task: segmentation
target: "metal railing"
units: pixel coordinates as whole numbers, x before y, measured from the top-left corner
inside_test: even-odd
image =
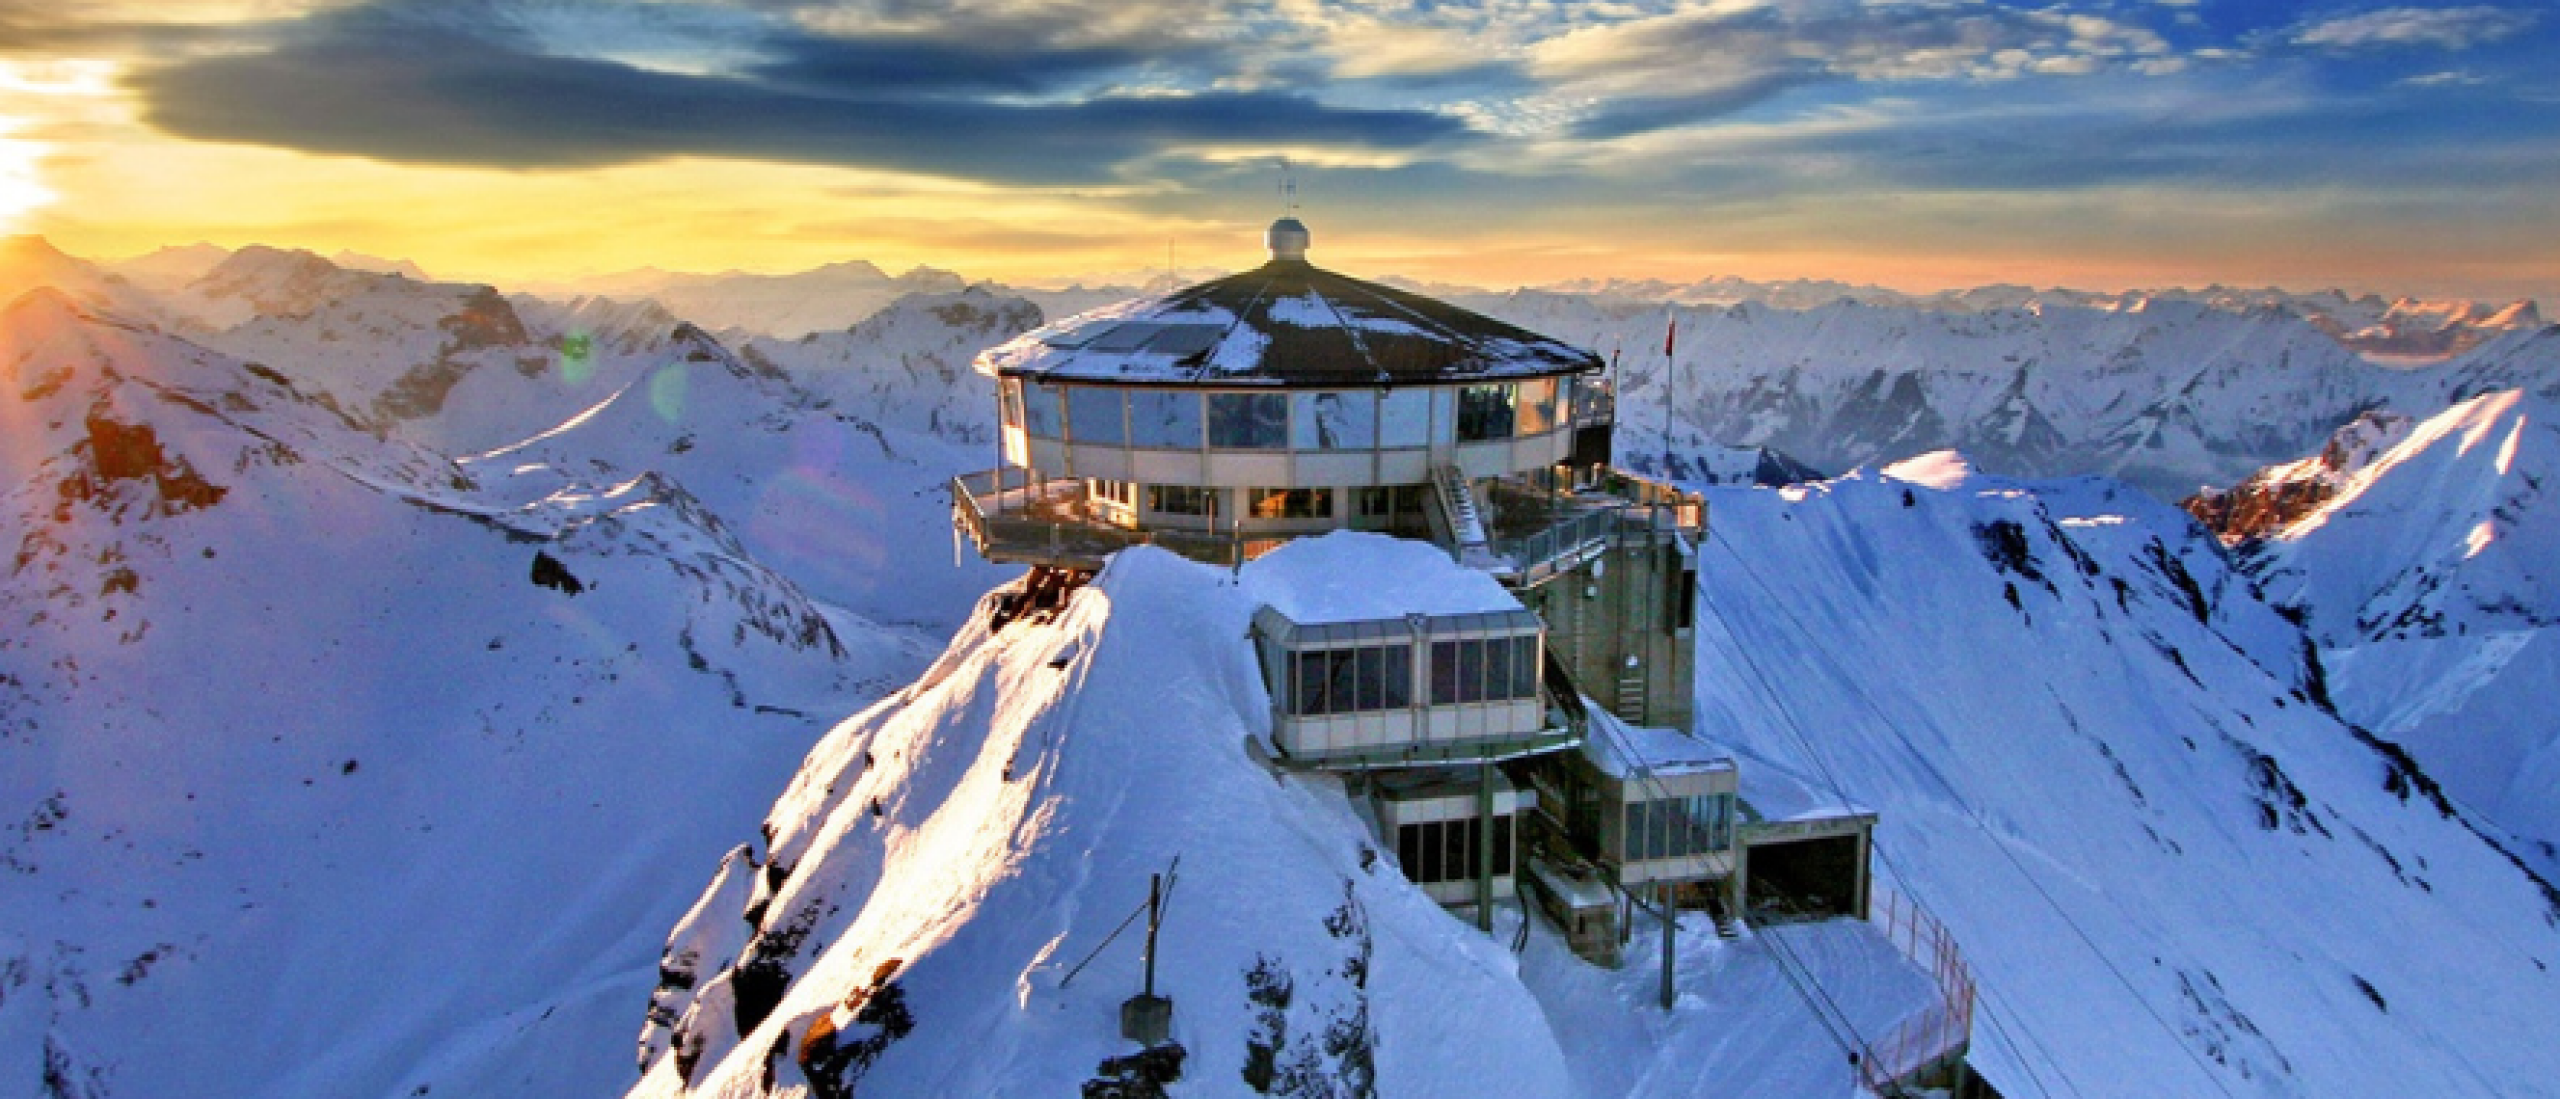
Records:
[[[1088,487],[1081,479],[1042,476],[1019,468],[1006,467],[953,477],[949,483],[956,529],[992,560],[1094,569],[1113,552],[1135,545],[1155,545],[1200,562],[1231,566],[1267,551],[1290,537],[1266,532],[1127,528],[1096,519],[1089,514]],[[1694,539],[1702,534],[1707,520],[1705,497],[1663,482],[1612,469],[1600,472],[1586,491],[1554,498],[1561,517],[1527,535],[1489,538],[1486,545],[1503,574],[1532,585],[1582,563],[1614,539],[1670,533]],[[1446,483],[1452,471],[1434,471],[1439,506],[1450,510],[1440,518],[1454,528],[1466,526]],[[1453,541],[1465,539],[1453,528]]]
[[[1976,995],[1976,982],[1948,930],[1918,903],[1890,889],[1874,888],[1868,917],[1906,958],[1930,974],[1938,990],[1939,1004],[1911,1017],[1871,1045],[1860,1063],[1860,1084],[1876,1096],[1900,1096],[1915,1077],[1948,1066],[1968,1050]]]
[[[1598,475],[1590,491],[1557,498],[1565,516],[1527,535],[1494,538],[1488,545],[1495,557],[1505,561],[1520,583],[1532,586],[1557,573],[1576,567],[1619,537],[1668,533],[1694,539],[1702,534],[1706,520],[1705,497],[1668,484],[1609,469]]]
[[[1199,531],[1120,528],[1084,516],[1088,495],[1082,480],[1037,477],[1024,470],[999,469],[953,477],[949,483],[956,529],[971,540],[980,553],[991,560],[1097,570],[1110,554],[1137,545],[1153,545],[1203,563],[1230,566],[1255,557],[1280,543],[1270,537]]]

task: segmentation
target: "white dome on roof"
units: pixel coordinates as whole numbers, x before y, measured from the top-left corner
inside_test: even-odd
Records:
[[[1284,216],[1273,223],[1268,231],[1267,238],[1272,260],[1304,261],[1311,241],[1310,234],[1306,226],[1294,217]]]

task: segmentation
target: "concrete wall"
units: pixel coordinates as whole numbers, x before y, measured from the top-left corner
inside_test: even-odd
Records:
[[[1694,613],[1694,592],[1681,590],[1679,577],[1694,576],[1694,557],[1682,555],[1668,536],[1627,536],[1593,561],[1517,595],[1547,624],[1547,644],[1586,694],[1599,705],[1631,723],[1688,730],[1693,719],[1694,644],[1684,615]],[[1631,671],[1639,674],[1639,691],[1623,698],[1620,682]]]

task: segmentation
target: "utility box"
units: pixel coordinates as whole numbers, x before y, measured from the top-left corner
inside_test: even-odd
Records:
[[[1173,1001],[1169,998],[1142,994],[1125,1001],[1121,1010],[1121,1032],[1124,1038],[1150,1049],[1170,1041],[1170,1026],[1173,1013]]]

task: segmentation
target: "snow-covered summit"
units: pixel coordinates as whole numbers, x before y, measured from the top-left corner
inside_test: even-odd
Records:
[[[752,931],[726,934],[662,986],[642,1048],[648,1072],[635,1095],[719,1094],[767,1079],[816,1094],[1071,1094],[1125,1050],[1114,1029],[1120,1003],[1139,988],[1138,945],[1125,937],[1076,971],[1146,895],[1149,876],[1181,860],[1157,964],[1158,991],[1176,1002],[1174,1035],[1191,1053],[1184,1075],[1214,1090],[1400,1095],[1567,1094],[1565,1061],[1507,951],[1443,912],[1384,860],[1337,781],[1274,779],[1244,749],[1267,705],[1244,636],[1262,578],[1199,566],[1147,547],[1123,553],[1051,623],[1019,621],[993,633],[980,614],[916,685],[841,725],[816,748],[765,822],[759,883],[677,929],[678,943],[745,917]]]
[[[1973,1060],[2005,1094],[2533,1094],[2560,1064],[2530,1032],[2560,1003],[2560,897],[2486,840],[2419,772],[2324,711],[2302,637],[2226,566],[2219,543],[2171,507],[2105,478],[2035,482],[1938,468],[1925,478],[1865,474],[1787,490],[1709,489],[1715,529],[1700,563],[1699,727],[1751,754],[1784,762],[1824,790],[1876,809],[1879,880],[1926,903],[1954,931],[1985,991]]]
[[[2396,443],[2352,470],[2329,500],[2249,546],[2245,560],[2271,601],[2297,609],[2320,648],[2342,714],[2404,744],[2460,798],[2533,843],[2543,866],[2560,866],[2560,812],[2549,795],[2560,786],[2560,740],[2542,714],[2548,698],[2560,688],[2560,655],[2551,632],[2560,625],[2560,512],[2550,493],[2560,482],[2560,403],[2524,391],[2483,393],[2404,430]]]

